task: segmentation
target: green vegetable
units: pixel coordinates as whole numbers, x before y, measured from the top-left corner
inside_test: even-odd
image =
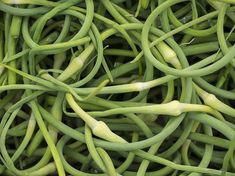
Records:
[[[0,145],[0,175],[28,175],[32,176],[53,175],[72,175],[77,176],[106,175],[113,176],[122,175],[126,176],[187,175],[191,176],[214,175],[235,176],[235,36],[235,3],[231,0],[156,0],[127,1],[123,0],[69,0],[65,1],[33,0],[0,0]]]

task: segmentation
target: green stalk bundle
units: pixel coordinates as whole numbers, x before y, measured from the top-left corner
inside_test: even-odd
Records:
[[[0,0],[0,175],[21,176],[71,175],[76,176],[206,176],[235,176],[235,7],[235,0],[98,0]]]

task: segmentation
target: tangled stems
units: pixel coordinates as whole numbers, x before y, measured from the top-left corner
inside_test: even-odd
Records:
[[[234,156],[235,112],[234,105],[235,93],[234,61],[235,54],[234,35],[234,4],[230,1],[161,0],[157,1],[139,0],[140,1],[106,0],[99,1],[85,0],[52,1],[2,0],[0,4],[0,112],[1,116],[0,121],[0,175],[7,175],[151,175],[234,175],[235,167]]]

